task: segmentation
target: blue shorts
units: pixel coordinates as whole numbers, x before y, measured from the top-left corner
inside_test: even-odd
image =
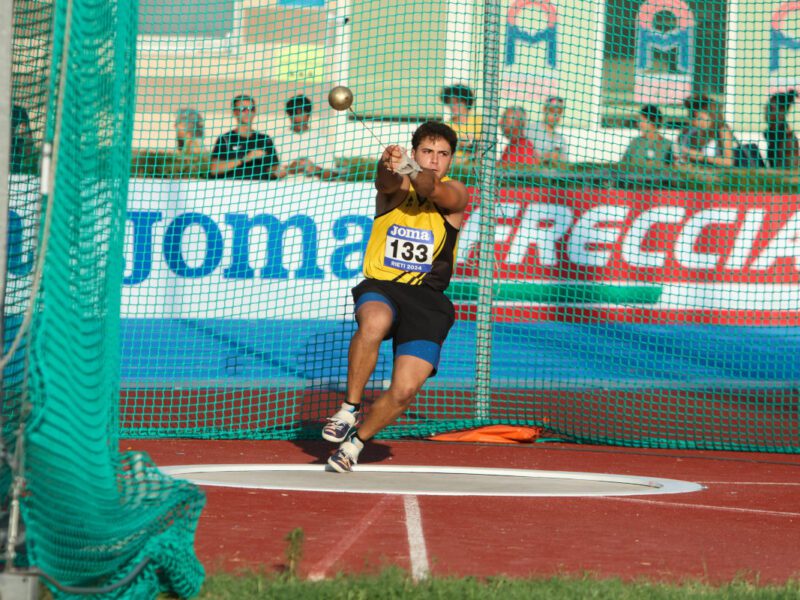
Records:
[[[391,308],[393,315],[393,324],[385,339],[392,339],[394,356],[411,355],[433,364],[433,376],[437,371],[440,358],[441,348],[455,320],[455,312],[452,303],[445,294],[425,285],[414,286],[402,283],[372,279],[365,279],[352,289],[356,312],[365,302],[376,301],[382,302]]]

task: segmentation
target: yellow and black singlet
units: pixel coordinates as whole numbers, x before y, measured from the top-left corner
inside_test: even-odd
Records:
[[[441,292],[447,288],[454,268],[459,230],[449,223],[434,202],[418,195],[412,186],[406,199],[401,204],[385,213],[375,217],[364,259],[363,272],[366,277],[379,280],[400,282],[412,285],[426,285]]]

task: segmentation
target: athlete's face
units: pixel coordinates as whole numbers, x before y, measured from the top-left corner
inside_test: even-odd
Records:
[[[434,170],[436,174],[439,178],[443,177],[448,172],[453,157],[449,142],[443,138],[438,137],[436,138],[426,138],[421,141],[416,149],[412,151],[412,157],[422,168]]]

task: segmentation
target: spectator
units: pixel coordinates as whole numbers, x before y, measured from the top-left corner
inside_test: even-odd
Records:
[[[502,154],[500,161],[500,167],[516,167],[520,166],[531,167],[540,165],[540,157],[530,140],[525,135],[527,124],[527,116],[525,110],[520,107],[513,106],[505,109],[501,117],[500,124],[502,132],[509,142]]]
[[[339,174],[333,153],[332,143],[315,129],[311,127],[311,122],[313,107],[312,101],[305,95],[292,96],[286,103],[285,110],[289,120],[285,132],[275,138],[279,154],[283,160],[281,169],[289,175],[302,175],[328,180],[336,178]]]
[[[253,130],[253,124],[256,114],[256,105],[254,99],[247,95],[240,95],[233,98],[232,106],[237,125],[233,130],[219,137],[212,151],[210,169],[211,176],[222,178],[273,179],[285,177],[286,173],[280,169],[280,163],[272,139],[267,135]]]
[[[540,156],[543,165],[557,168],[562,167],[567,161],[568,147],[562,135],[557,131],[564,113],[565,105],[563,98],[556,96],[549,96],[544,103],[542,121],[528,127],[527,136]]]
[[[189,155],[200,154],[204,152],[202,140],[204,136],[204,123],[202,115],[196,110],[192,108],[181,108],[177,114],[174,125],[176,133],[176,144],[179,153]]]
[[[36,166],[37,158],[29,116],[27,110],[21,106],[13,105],[12,109],[11,128],[10,165],[10,173],[30,173],[34,171]]]
[[[176,136],[177,151],[172,158],[171,172],[172,176],[208,176],[210,169],[210,156],[203,146],[204,128],[203,116],[194,108],[183,108],[178,111],[174,124]]]
[[[661,134],[659,130],[663,122],[662,113],[656,105],[645,105],[641,108],[637,126],[641,134],[631,141],[623,157],[621,162],[627,166],[644,169],[662,168],[670,163],[672,152],[672,144]]]
[[[476,156],[478,151],[478,144],[481,136],[482,126],[482,121],[479,115],[475,115],[471,112],[475,102],[475,96],[470,87],[461,84],[444,87],[441,94],[441,99],[444,105],[448,107],[451,116],[449,124],[458,136],[458,147],[455,158],[472,158]]]
[[[787,116],[795,101],[797,93],[794,89],[787,92],[776,93],[770,96],[766,106],[766,115],[767,128],[764,134],[767,142],[767,162],[771,168],[779,169],[794,168],[800,167],[800,147],[797,136],[792,130],[787,120]]]
[[[679,137],[676,149],[677,163],[682,164],[695,164],[704,166],[725,167],[734,167],[738,144],[731,129],[725,121],[721,106],[713,100],[703,95],[692,95],[684,101],[684,106],[688,109],[691,122],[690,126],[682,131]]]

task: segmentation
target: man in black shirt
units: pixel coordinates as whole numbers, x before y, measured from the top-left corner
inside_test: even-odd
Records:
[[[224,178],[265,179],[277,179],[285,177],[286,173],[282,169],[272,139],[267,135],[253,130],[253,123],[256,113],[256,104],[252,97],[245,95],[235,96],[232,104],[234,116],[237,121],[237,127],[219,137],[212,151],[210,170],[211,177]]]

